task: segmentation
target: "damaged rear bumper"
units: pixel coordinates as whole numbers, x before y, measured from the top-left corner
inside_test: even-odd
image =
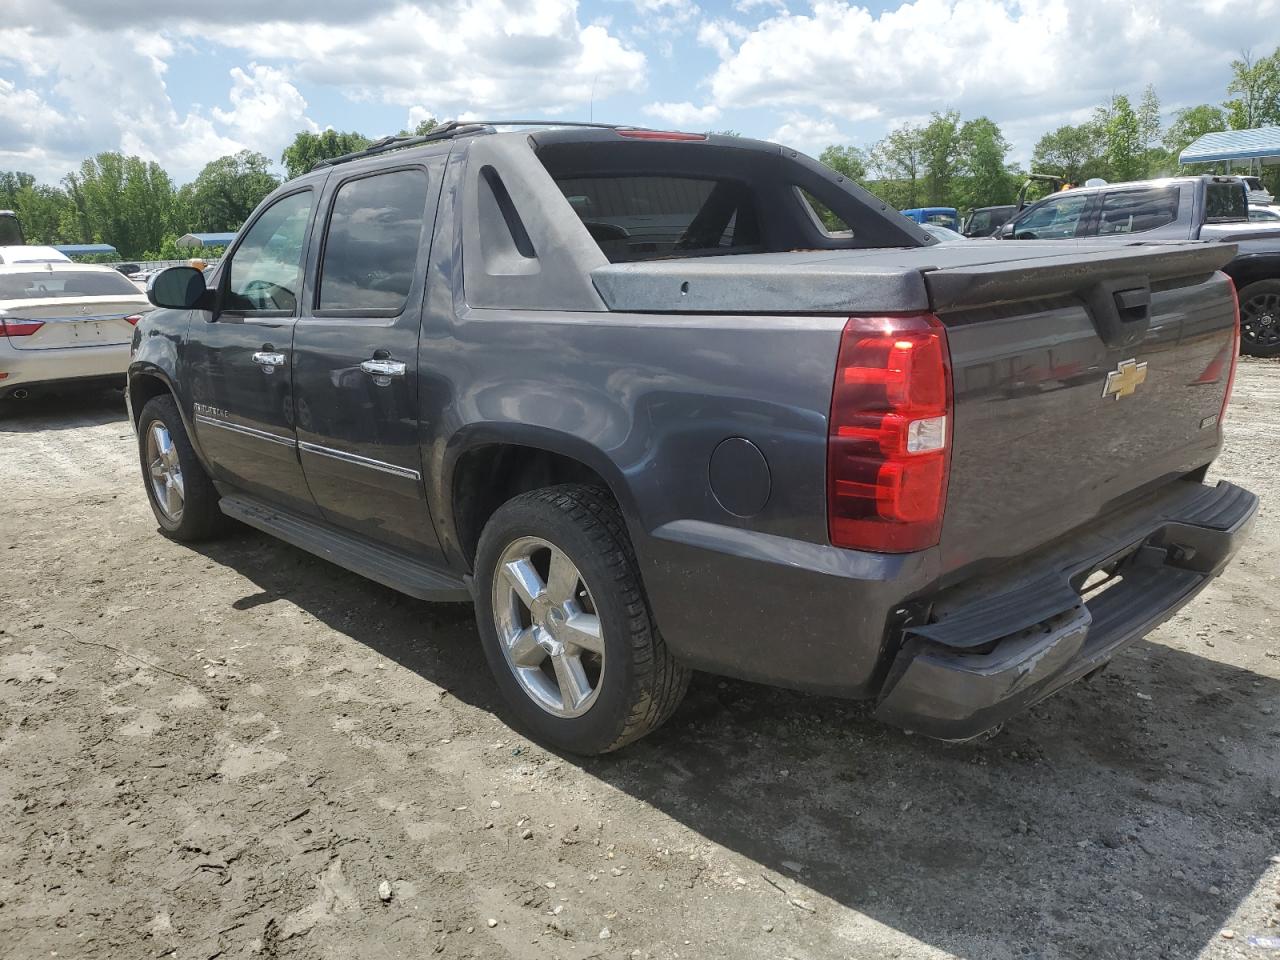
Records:
[[[1150,632],[1194,597],[1231,559],[1249,532],[1257,510],[1258,497],[1244,489],[1222,481],[1215,487],[1187,483],[1177,499],[1156,514],[1113,524],[1103,536],[1092,532],[1085,543],[1070,544],[1020,568],[1015,576],[988,584],[968,584],[934,603],[931,623],[905,628],[901,645],[880,693],[876,714],[883,721],[940,739],[969,740],[1106,663],[1117,651]],[[1109,588],[1089,593],[1085,582],[1100,570],[1113,575]]]

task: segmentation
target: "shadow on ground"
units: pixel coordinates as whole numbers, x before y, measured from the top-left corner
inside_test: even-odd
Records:
[[[1280,682],[1152,642],[1125,650],[1108,671],[1051,699],[984,744],[953,746],[912,737],[876,724],[860,705],[699,675],[682,709],[661,732],[611,758],[566,760],[750,860],[787,892],[800,880],[813,891],[927,944],[971,960],[989,960],[991,943],[1005,944],[1011,957],[1193,960],[1259,879],[1280,840],[1280,789],[1276,760],[1280,734],[1270,710],[1280,707]],[[509,718],[488,675],[468,605],[423,605],[254,532],[202,547],[209,559],[233,567],[262,589],[235,604],[241,610],[284,597],[332,627],[474,705]]]
[[[56,392],[34,395],[23,400],[9,399],[0,400],[0,433],[34,433],[74,429],[127,420],[127,414],[122,390],[113,388],[86,388],[65,387]]]

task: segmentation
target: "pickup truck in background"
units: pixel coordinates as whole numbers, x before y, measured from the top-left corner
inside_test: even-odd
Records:
[[[1023,210],[1000,229],[1001,239],[1085,239],[1126,243],[1172,240],[1209,240],[1233,244],[1239,252],[1222,268],[1237,286],[1241,315],[1241,347],[1244,353],[1265,357],[1280,356],[1280,224],[1251,222],[1245,182],[1241,177],[1204,175],[1069,189],[1053,194]]]
[[[882,720],[943,739],[969,739],[1105,664],[1180,608],[1223,569],[1249,530],[1258,500],[1230,482],[1207,485],[1234,376],[1238,326],[1228,244],[942,243],[839,174],[789,148],[743,138],[581,125],[502,132],[482,123],[450,123],[423,137],[390,139],[286,183],[264,201],[211,274],[176,266],[151,282],[152,311],[135,333],[128,392],[146,494],[162,532],[183,541],[216,535],[230,516],[419,599],[473,601],[487,662],[515,718],[554,747],[587,755],[615,749],[655,728],[677,707],[692,669],[873,702]]]

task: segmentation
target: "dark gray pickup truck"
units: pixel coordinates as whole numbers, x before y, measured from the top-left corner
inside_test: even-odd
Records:
[[[522,129],[452,124],[426,138],[390,141],[286,183],[259,206],[211,277],[176,267],[152,281],[153,311],[137,326],[127,390],[147,493],[161,529],[179,540],[212,536],[232,517],[419,599],[474,601],[484,650],[517,719],[554,746],[587,754],[614,749],[657,727],[680,702],[691,668],[873,702],[880,718],[939,738],[969,739],[1106,663],[1117,650],[1154,629],[1220,572],[1248,532],[1257,498],[1233,484],[1202,482],[1220,447],[1239,334],[1234,289],[1220,269],[1235,251],[1227,244],[940,243],[840,175],[788,148],[743,139],[620,128]]]
[[[1001,239],[1081,239],[1122,243],[1198,240],[1233,244],[1237,254],[1222,266],[1239,291],[1242,348],[1244,353],[1265,357],[1280,356],[1280,224],[1250,221],[1245,177],[1201,175],[1146,181],[1116,183],[1060,191],[1023,210],[999,230]]]

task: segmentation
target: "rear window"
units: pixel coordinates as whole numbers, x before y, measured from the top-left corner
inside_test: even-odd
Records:
[[[761,242],[753,194],[746,186],[733,180],[651,175],[562,178],[555,182],[611,263],[759,250]]]
[[[1178,187],[1169,186],[1110,192],[1103,195],[1099,227],[1099,235],[1139,233],[1166,225],[1176,220],[1179,200]]]
[[[131,281],[118,272],[112,270],[75,272],[65,271],[38,271],[0,274],[0,300],[41,299],[57,297],[139,295],[139,288]]]
[[[1208,182],[1206,189],[1206,222],[1219,222],[1242,221],[1248,219],[1247,193],[1240,181]]]
[[[19,221],[14,216],[7,214],[0,215],[0,246],[15,245],[21,245],[25,243]]]

